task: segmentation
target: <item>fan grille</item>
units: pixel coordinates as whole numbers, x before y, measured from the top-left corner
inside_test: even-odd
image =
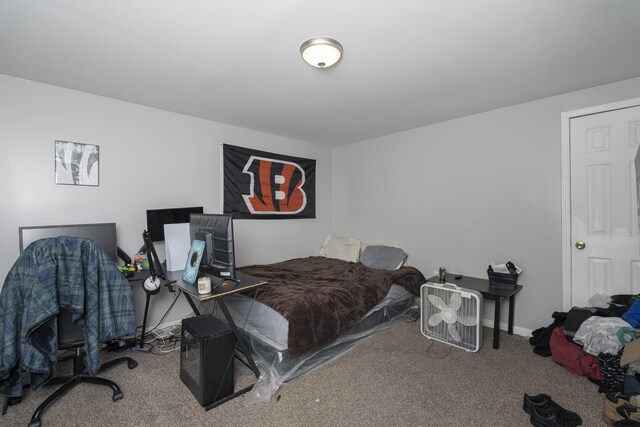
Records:
[[[466,290],[460,291],[438,285],[426,285],[421,286],[421,325],[422,333],[428,338],[438,340],[469,351],[477,351],[481,346],[481,329],[480,314],[482,298],[480,294],[474,291]],[[460,295],[461,305],[456,311],[458,320],[451,324],[446,321],[446,312],[457,305],[452,299],[454,294]],[[438,298],[447,306],[438,308],[431,300],[438,301],[434,298],[428,299],[429,294]],[[475,323],[475,325],[465,325],[461,323],[460,318],[467,323]],[[430,325],[429,319],[435,316]]]

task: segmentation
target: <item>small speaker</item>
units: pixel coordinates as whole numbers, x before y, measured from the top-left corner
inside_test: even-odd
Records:
[[[209,314],[199,316],[182,320],[180,370],[180,378],[202,406],[208,406],[234,393],[234,354],[236,339],[228,325]]]

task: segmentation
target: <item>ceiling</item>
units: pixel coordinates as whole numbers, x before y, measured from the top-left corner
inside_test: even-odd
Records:
[[[191,1],[149,0],[1,0],[0,5],[0,74],[38,81],[332,147],[510,105],[640,76],[640,0],[331,0],[318,1],[284,0]],[[332,37],[344,46],[344,57],[335,67],[320,70],[303,63],[298,47],[310,37]]]

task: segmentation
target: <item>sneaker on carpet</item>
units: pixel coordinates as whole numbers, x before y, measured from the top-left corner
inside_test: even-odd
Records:
[[[640,421],[640,408],[636,407],[636,406],[629,403],[624,403],[616,408],[616,412],[625,419],[637,421]]]
[[[624,420],[629,418],[620,413],[618,413],[617,408],[624,405],[633,406],[629,401],[629,397],[620,393],[606,393],[604,400],[604,406],[602,418],[605,423],[609,426],[613,426],[614,422]]]

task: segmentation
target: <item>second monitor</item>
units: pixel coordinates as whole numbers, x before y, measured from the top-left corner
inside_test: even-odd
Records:
[[[196,240],[201,240],[205,242],[205,249],[202,258],[200,268],[204,271],[215,276],[228,279],[236,279],[234,246],[233,229],[233,220],[231,215],[221,214],[191,214],[190,219],[190,235],[191,241]]]

